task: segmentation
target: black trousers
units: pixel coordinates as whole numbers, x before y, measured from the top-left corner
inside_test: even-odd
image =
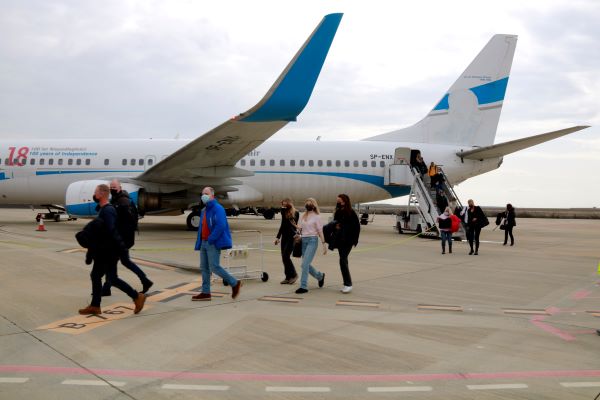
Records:
[[[126,258],[121,259],[122,264],[136,275],[140,280],[142,284],[144,284],[149,281],[146,275],[137,264],[132,261],[129,255],[129,250],[127,250],[127,254]],[[111,287],[111,282],[107,279],[104,284],[102,288],[103,291],[110,291]]]
[[[511,244],[511,245],[514,244],[514,238],[512,230],[513,230],[513,226],[506,225],[505,231],[505,235],[504,244],[507,244],[508,237],[510,234]]]
[[[282,260],[284,267],[285,278],[289,279],[296,278],[297,274],[295,267],[291,259],[291,255],[293,250],[294,244],[293,237],[282,236],[280,245],[281,247],[281,254]]]
[[[352,281],[349,269],[348,261],[348,257],[350,252],[352,248],[352,245],[343,245],[338,247],[340,269],[342,274],[344,286],[352,286]]]
[[[475,242],[475,251],[478,251],[480,242],[479,239],[480,237],[481,227],[473,227],[469,226],[467,229],[467,237],[470,247],[471,250],[473,250],[473,245]]]
[[[117,274],[117,264],[119,260],[118,255],[108,254],[104,254],[95,257],[93,266],[90,275],[92,283],[92,299],[91,306],[100,307],[101,302],[102,282],[102,277],[106,275],[107,282],[118,288],[134,300],[137,298],[138,294],[129,284],[119,278]]]

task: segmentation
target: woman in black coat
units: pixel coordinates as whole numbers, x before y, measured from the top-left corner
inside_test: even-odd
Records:
[[[506,205],[505,218],[504,226],[505,236],[503,245],[507,245],[508,237],[510,235],[511,242],[510,246],[514,245],[513,227],[516,226],[515,213],[513,206],[510,203]]]
[[[473,199],[468,199],[468,206],[461,212],[461,216],[463,216],[467,229],[466,233],[470,248],[469,255],[478,255],[480,241],[479,240],[481,229],[489,223],[485,215],[480,207],[475,205]],[[472,248],[475,243],[475,250]]]
[[[290,256],[292,253],[294,245],[294,236],[296,232],[299,218],[299,213],[295,208],[291,199],[287,198],[281,201],[282,206],[281,211],[282,218],[280,228],[274,242],[275,245],[281,243],[281,253],[282,261],[284,265],[285,279],[280,282],[282,284],[291,284],[295,283],[298,277],[296,270]]]
[[[342,274],[344,286],[341,293],[350,293],[352,290],[352,282],[348,264],[348,257],[352,247],[357,246],[360,232],[360,225],[358,217],[352,207],[349,197],[345,194],[340,194],[337,198],[336,210],[333,218],[336,224],[335,241],[335,247],[338,247],[340,268]]]

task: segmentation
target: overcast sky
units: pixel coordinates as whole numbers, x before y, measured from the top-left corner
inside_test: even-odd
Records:
[[[0,138],[94,138],[98,137],[161,138],[194,138],[253,105],[261,98],[325,13],[341,12],[345,14],[309,104],[297,120],[275,135],[272,140],[315,140],[356,140],[414,124],[430,110],[495,32],[520,35],[496,139],[496,143],[582,124],[593,125],[587,130],[505,157],[501,169],[466,181],[457,188],[460,196],[484,205],[502,205],[509,201],[516,207],[600,207],[600,22],[600,1],[440,1],[251,1],[21,1],[0,0]]]

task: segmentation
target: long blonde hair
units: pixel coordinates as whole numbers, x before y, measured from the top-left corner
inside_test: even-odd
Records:
[[[313,210],[316,214],[320,214],[319,207],[317,201],[313,198],[307,198],[305,201],[305,205],[308,204],[313,206],[314,208],[314,210]],[[302,218],[304,220],[306,220],[308,212],[309,211],[307,211],[303,213]]]

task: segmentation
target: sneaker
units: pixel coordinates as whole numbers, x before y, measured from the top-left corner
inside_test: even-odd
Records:
[[[90,305],[78,311],[80,315],[95,315],[102,314],[101,309],[100,307],[96,307]]]
[[[134,314],[137,314],[143,309],[146,298],[146,295],[143,293],[138,293],[138,295],[134,302],[135,305]]]
[[[351,292],[352,290],[352,286],[344,286],[341,290],[342,293],[347,294]]]
[[[321,289],[324,285],[325,277],[325,273],[322,273],[322,277],[318,282],[319,289],[320,287]]]
[[[149,280],[146,280],[143,284],[142,292],[140,293],[147,293],[149,289],[153,286],[153,282]]]
[[[211,294],[209,293],[202,293],[192,296],[191,300],[194,301],[210,301],[211,299]]]
[[[290,285],[295,283],[297,281],[298,277],[298,275],[296,275],[296,276],[288,280],[288,284],[290,284]]]
[[[297,294],[303,294],[308,292],[308,290],[303,288],[299,288],[294,292]]]
[[[240,289],[242,285],[242,281],[240,280],[238,280],[238,283],[234,286],[232,288],[232,299],[236,299],[236,298],[239,294]]]

